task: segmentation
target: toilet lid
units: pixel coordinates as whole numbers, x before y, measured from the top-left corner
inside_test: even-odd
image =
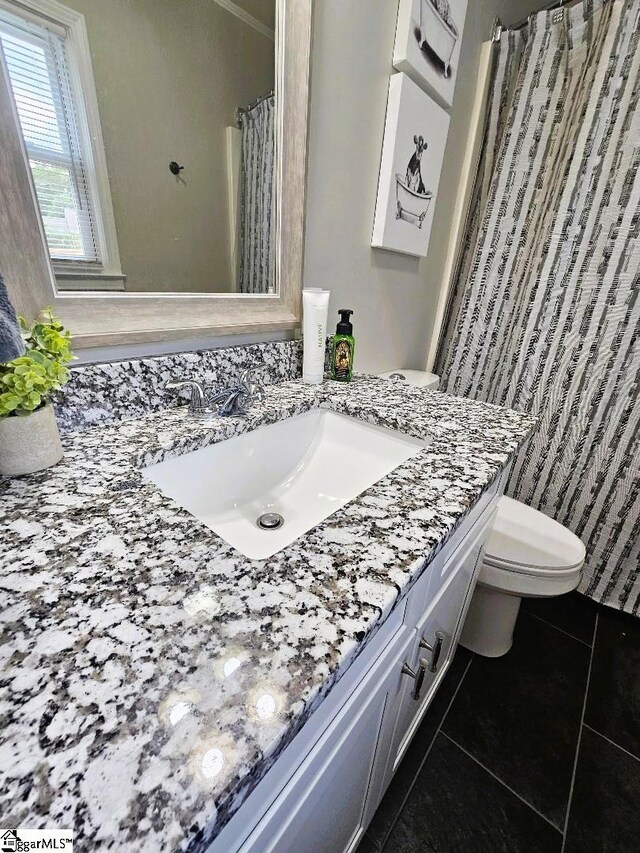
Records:
[[[423,371],[403,368],[385,373],[379,374],[381,378],[388,379],[395,381],[404,382],[412,386],[437,390],[441,378],[438,375]]]
[[[585,557],[585,547],[578,537],[559,523],[531,507],[505,496],[499,500],[497,514],[485,550],[485,561],[499,567],[511,566],[520,571],[552,570],[561,571],[581,566]]]

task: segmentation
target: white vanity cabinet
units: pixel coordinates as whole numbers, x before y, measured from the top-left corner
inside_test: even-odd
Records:
[[[451,661],[476,581],[483,550],[501,490],[498,483],[481,501],[365,648],[209,848],[209,853],[276,853],[350,853],[355,850]]]
[[[392,720],[392,712],[386,715],[385,725],[391,730],[385,733],[389,740],[387,748],[388,757],[383,784],[385,790],[404,755],[452,659],[464,621],[480,566],[483,549],[494,513],[490,519],[470,534],[442,569],[443,581],[417,625],[413,644],[398,676],[395,691],[391,694],[389,708],[397,707],[397,716]],[[429,579],[429,591],[433,588],[438,578],[432,575]]]
[[[301,853],[308,850],[317,853],[329,853],[354,849],[371,816],[367,808],[370,787],[379,758],[378,750],[382,726],[390,696],[395,688],[397,659],[409,652],[414,637],[405,630],[400,630],[393,643],[392,656],[381,656],[309,753],[283,790],[274,805],[240,849],[244,853],[268,853]]]

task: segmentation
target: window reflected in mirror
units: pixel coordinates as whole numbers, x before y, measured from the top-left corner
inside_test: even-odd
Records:
[[[58,290],[91,290],[127,293],[170,293],[275,294],[275,261],[276,142],[275,61],[276,0],[67,0],[64,4],[47,0],[0,0],[0,43],[16,107]]]

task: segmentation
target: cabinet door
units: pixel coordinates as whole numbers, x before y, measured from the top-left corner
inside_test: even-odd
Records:
[[[375,777],[384,773],[386,766],[386,752],[381,762],[376,760],[378,753],[378,741],[390,685],[401,660],[413,646],[413,637],[404,633],[391,656],[384,661],[384,668],[359,688],[325,733],[242,848],[242,853],[302,853],[343,853],[354,850],[364,830],[367,799],[370,786],[380,789],[380,780]]]
[[[481,561],[484,545],[493,517],[471,541],[461,546],[455,565],[449,572],[449,576],[417,626],[416,638],[405,668],[415,674],[415,678],[405,672],[397,677],[395,686],[398,711],[393,732],[390,740],[389,755],[384,788],[388,785],[431,701],[448,667],[455,650],[474,588]],[[420,693],[416,699],[417,677],[422,679]]]

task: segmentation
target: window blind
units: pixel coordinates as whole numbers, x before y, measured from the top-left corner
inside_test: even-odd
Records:
[[[101,255],[87,173],[87,159],[83,150],[78,124],[79,103],[74,96],[68,68],[66,36],[49,28],[0,9],[0,46],[3,51],[29,160],[50,254],[53,260],[101,264]]]

